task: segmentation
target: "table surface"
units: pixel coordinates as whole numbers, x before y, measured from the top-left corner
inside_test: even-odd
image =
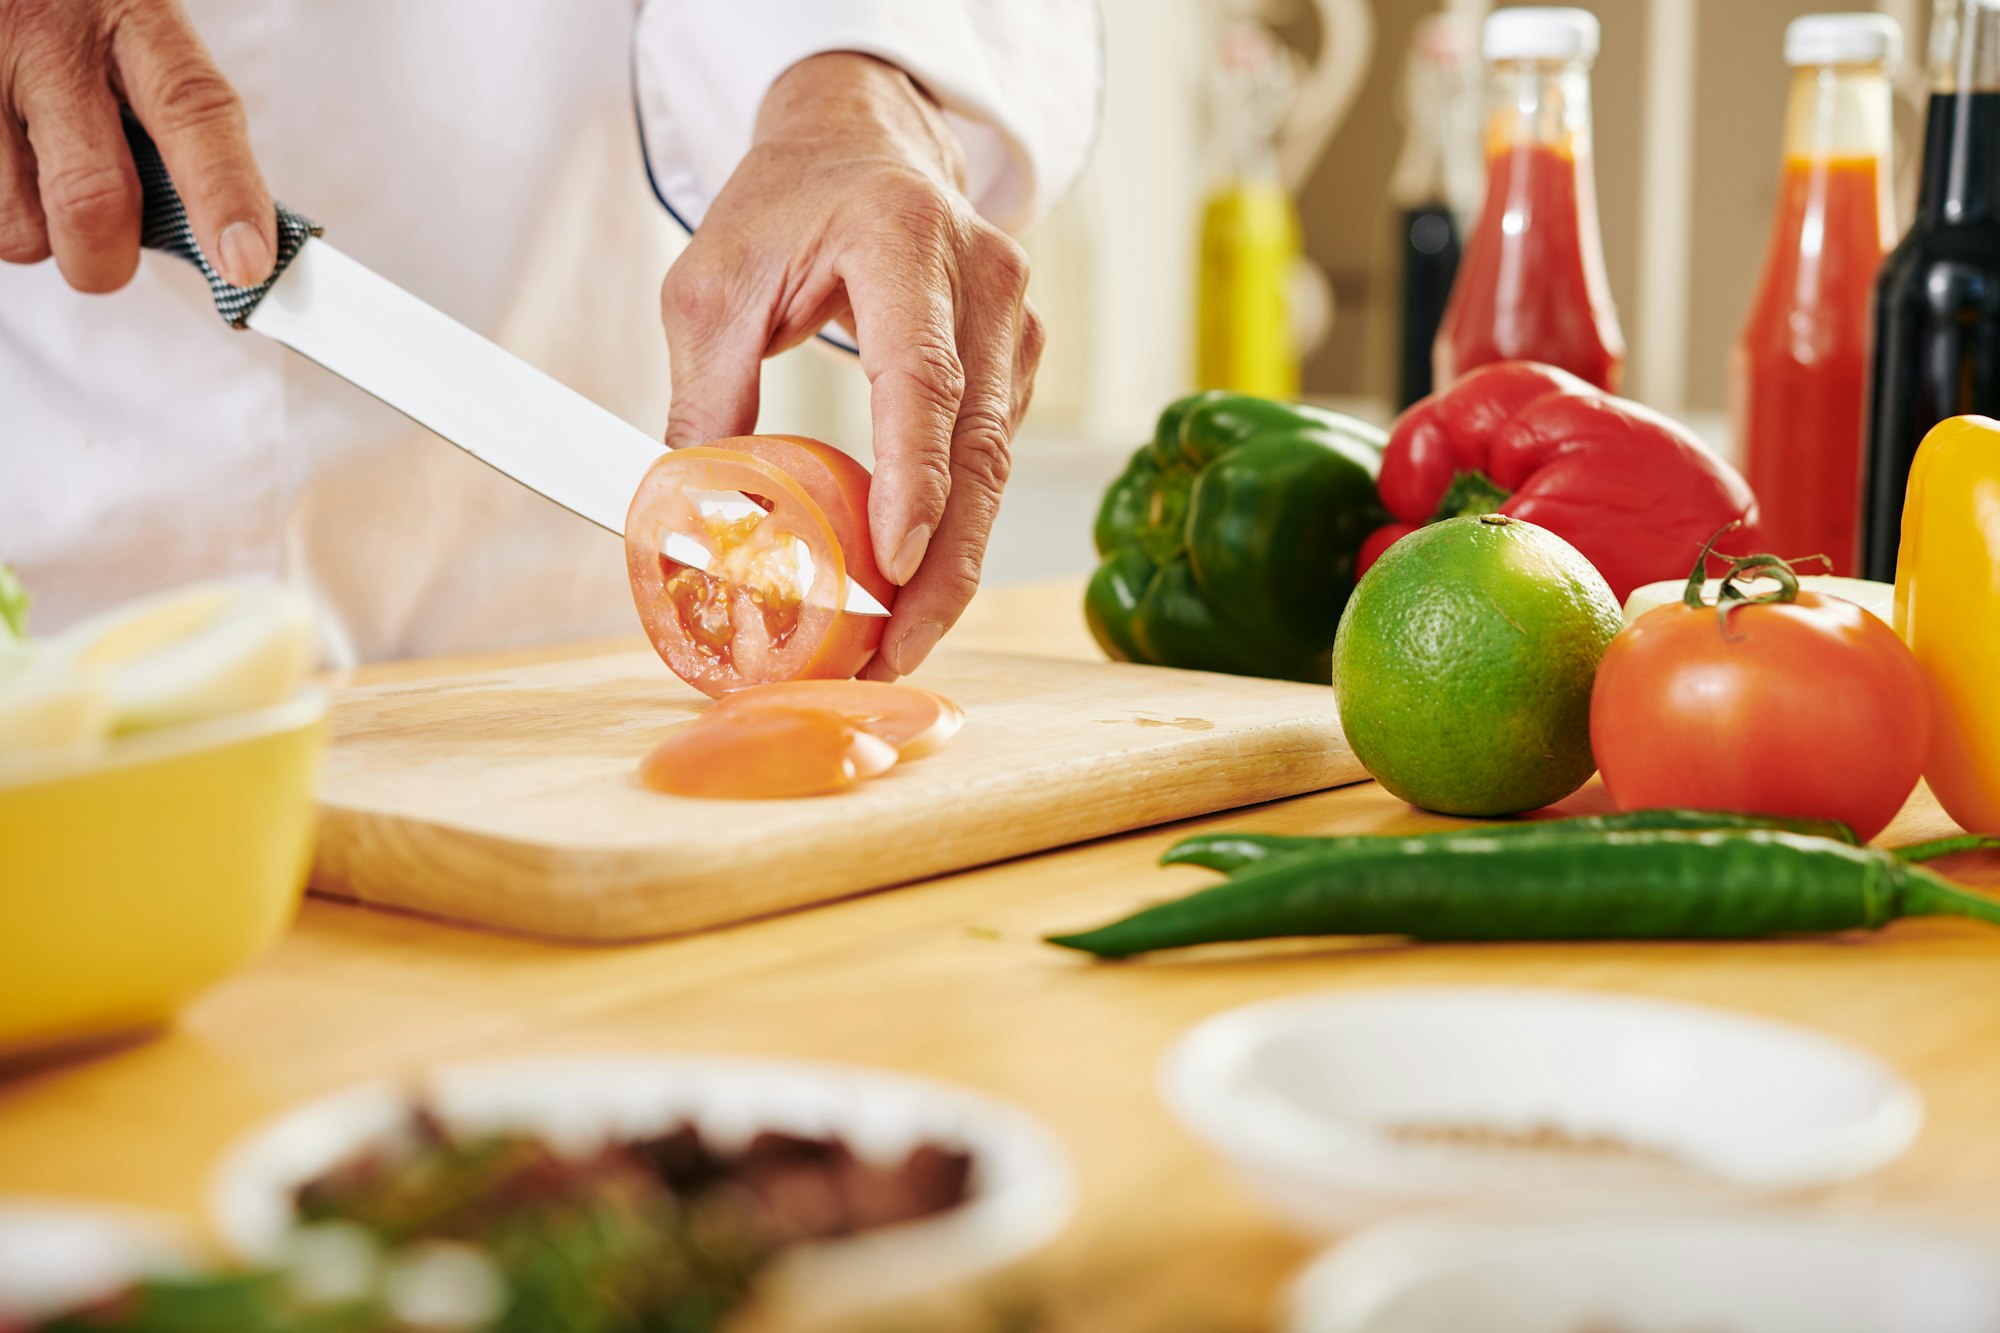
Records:
[[[1037,943],[1044,931],[1094,924],[1203,881],[1200,871],[1153,868],[1166,844],[1199,828],[1238,827],[1297,833],[1410,830],[1445,825],[1364,784],[1058,851],[695,937],[621,948],[565,948],[314,900],[279,947],[192,1005],[171,1030],[104,1049],[0,1069],[0,1191],[117,1200],[199,1217],[206,1177],[222,1148],[248,1127],[290,1104],[356,1080],[411,1073],[437,1061],[569,1050],[725,1051],[852,1061],[957,1081],[1012,1098],[1045,1119],[1068,1144],[1080,1175],[1080,1209],[1062,1238],[1021,1277],[1027,1291],[1095,1328],[1236,1330],[1267,1327],[1279,1287],[1310,1251],[1270,1222],[1166,1112],[1155,1093],[1156,1066],[1169,1044],[1196,1021],[1246,1002],[1316,990],[1442,983],[1551,985],[1643,994],[1722,1006],[1808,1025],[1887,1058],[1921,1088],[1929,1114],[1915,1149],[1877,1177],[1842,1188],[1829,1205],[1992,1228],[2000,1213],[2000,932],[1950,920],[1901,923],[1878,935],[1727,945],[1400,946],[1378,942],[1307,942],[1211,951],[1128,966],[1098,965]],[[1093,654],[1069,584],[983,593],[954,643],[1062,655]],[[1884,839],[1907,843],[1953,830],[1921,789]],[[2000,884],[2000,860],[1980,853],[1940,864],[1965,882]],[[369,668],[364,679],[406,678],[481,665],[465,661]],[[1595,783],[1564,804],[1578,811],[1605,807]],[[580,645],[483,661],[578,655]]]

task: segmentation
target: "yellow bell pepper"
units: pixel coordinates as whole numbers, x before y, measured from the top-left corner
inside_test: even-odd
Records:
[[[2000,421],[1963,415],[1940,423],[1922,442],[1911,466],[1903,514],[1894,603],[1894,625],[1926,670],[1934,689],[1934,734],[1925,774],[1933,794],[1951,817],[1971,832],[2000,835]]]

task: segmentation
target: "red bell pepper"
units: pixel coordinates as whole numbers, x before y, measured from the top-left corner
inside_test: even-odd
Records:
[[[1395,424],[1379,476],[1379,496],[1398,521],[1377,529],[1359,551],[1362,571],[1396,539],[1424,524],[1467,514],[1499,512],[1545,527],[1566,539],[1597,567],[1621,601],[1642,584],[1684,577],[1708,538],[1729,523],[1742,522],[1730,544],[1754,550],[1757,516],[1756,498],[1740,475],[1681,426],[1656,412],[1604,392],[1561,369],[1533,362],[1508,362],[1482,367],[1408,410]]]

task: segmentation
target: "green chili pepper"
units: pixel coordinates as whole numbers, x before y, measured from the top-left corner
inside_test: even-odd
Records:
[[[1958,834],[1949,836],[1902,848],[1892,849],[1895,856],[1906,863],[1919,863],[1966,851],[2000,849],[2000,837],[1971,834]]]
[[[1838,821],[1675,809],[1656,809],[1567,818],[1467,827],[1405,837],[1401,841],[1445,842],[1465,838],[1559,837],[1619,831],[1670,830],[1682,831],[1771,829],[1827,838],[1853,846],[1858,841],[1850,827]],[[1197,835],[1177,843],[1161,857],[1161,864],[1191,864],[1226,872],[1275,857],[1347,851],[1384,840],[1385,835],[1295,836],[1232,832]]]
[[[1641,939],[1723,939],[1878,928],[1902,916],[1957,915],[2000,924],[2000,905],[1965,892],[1940,877],[1882,851],[1774,830],[1688,832],[1660,830],[1581,834],[1564,838],[1463,837],[1444,842],[1381,837],[1367,846],[1255,863],[1221,884],[1095,930],[1050,937],[1048,942],[1109,958],[1221,941],[1316,935],[1390,935],[1425,941]]]

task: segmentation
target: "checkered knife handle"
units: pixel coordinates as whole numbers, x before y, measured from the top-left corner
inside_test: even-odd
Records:
[[[124,128],[143,194],[142,246],[184,258],[200,270],[210,286],[217,309],[226,322],[236,328],[244,328],[250,314],[282,274],[308,238],[322,234],[322,227],[280,203],[276,205],[278,257],[271,279],[252,287],[235,287],[225,280],[200,250],[182,202],[171,181],[156,146],[129,111],[124,115]]]

